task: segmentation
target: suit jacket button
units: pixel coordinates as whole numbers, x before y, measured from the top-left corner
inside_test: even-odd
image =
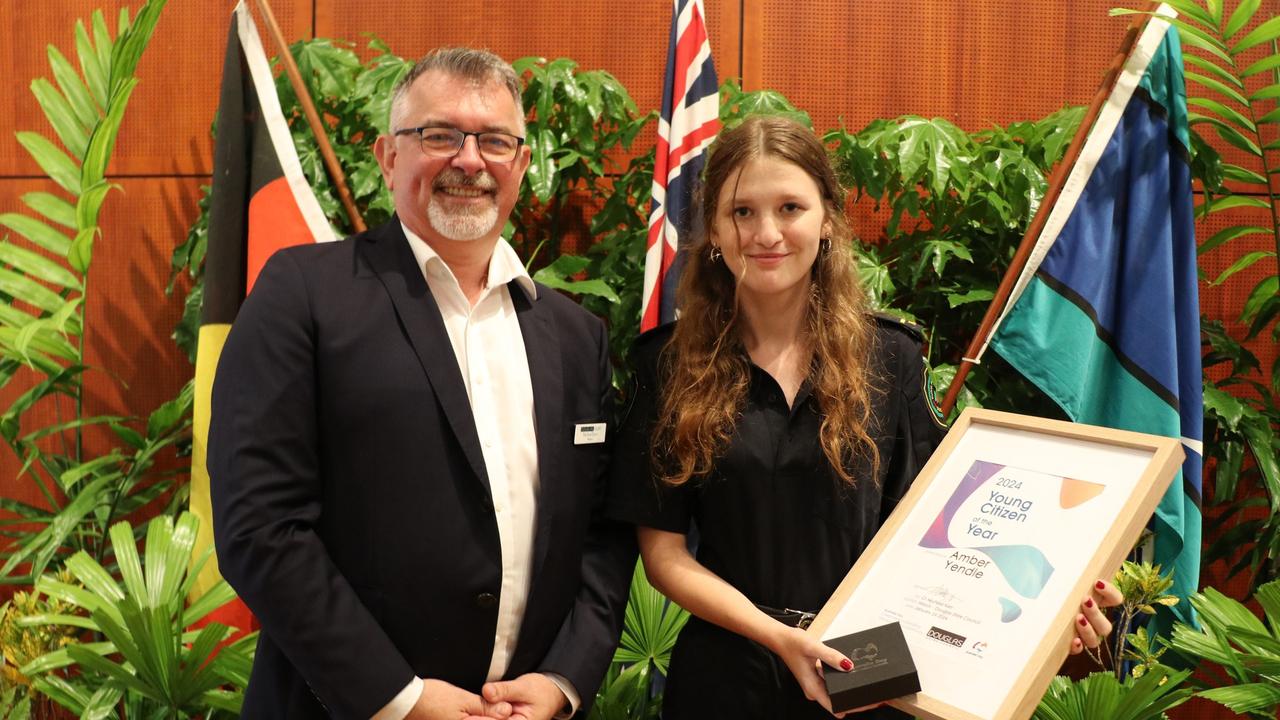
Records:
[[[487,511],[492,511],[494,507],[492,499],[490,495],[486,494],[481,497],[481,504],[483,508]]]
[[[496,608],[498,605],[498,597],[491,593],[485,592],[477,595],[475,599],[475,603],[480,609],[489,610]]]

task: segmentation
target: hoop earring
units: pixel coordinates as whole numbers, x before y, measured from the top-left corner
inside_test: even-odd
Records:
[[[832,248],[832,238],[828,236],[820,239],[820,253],[825,255],[830,253]]]
[[[723,255],[719,247],[713,244],[709,252],[709,260],[713,263],[722,260]]]

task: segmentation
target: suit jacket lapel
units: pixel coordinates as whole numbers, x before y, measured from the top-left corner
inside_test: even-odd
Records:
[[[554,499],[558,490],[555,486],[560,460],[556,451],[558,438],[567,431],[563,415],[564,381],[562,372],[560,341],[554,330],[548,311],[539,301],[530,301],[516,280],[507,285],[516,310],[528,361],[534,401],[535,424],[537,439],[538,471],[540,483],[536,533],[531,571],[535,583],[546,555],[551,524],[555,508]],[[539,293],[551,292],[546,288],[541,287]]]
[[[458,364],[439,309],[427,285],[397,218],[393,217],[387,224],[370,232],[362,241],[367,259],[388,293],[403,327],[456,437],[472,469],[488,491],[489,483],[474,418]]]

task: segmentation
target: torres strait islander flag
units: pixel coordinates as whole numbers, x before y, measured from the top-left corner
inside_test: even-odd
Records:
[[[1184,622],[1196,622],[1187,597],[1198,589],[1201,546],[1201,502],[1203,410],[1199,314],[1186,96],[1179,34],[1158,14],[1149,21],[1088,137],[997,326],[991,346],[1058,403],[1074,421],[1180,438],[1187,454],[1180,475],[1160,502],[1154,518],[1154,561],[1174,573],[1174,591],[1182,600],[1173,610]],[[1162,4],[1160,14],[1174,14]]]
[[[692,212],[692,193],[704,164],[704,151],[720,130],[718,86],[707,34],[702,0],[674,0],[662,104],[660,114],[647,242],[641,316],[641,332],[675,319],[675,290],[683,260],[679,254],[682,241],[687,242],[696,219]]]
[[[210,415],[210,394],[219,355],[240,306],[263,265],[273,252],[282,247],[336,239],[304,175],[275,90],[271,69],[249,9],[241,2],[236,6],[228,39],[217,121],[202,312],[197,351],[191,498],[191,511],[201,518],[196,553],[213,545],[212,522],[206,455]],[[238,600],[213,614],[212,618],[245,631],[255,625],[248,611]],[[206,564],[193,589],[193,596],[202,594],[220,579],[216,559]]]

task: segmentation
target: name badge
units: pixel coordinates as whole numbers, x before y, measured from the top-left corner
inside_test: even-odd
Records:
[[[607,423],[602,422],[597,423],[575,424],[574,429],[574,444],[578,445],[603,443],[605,440]]]

